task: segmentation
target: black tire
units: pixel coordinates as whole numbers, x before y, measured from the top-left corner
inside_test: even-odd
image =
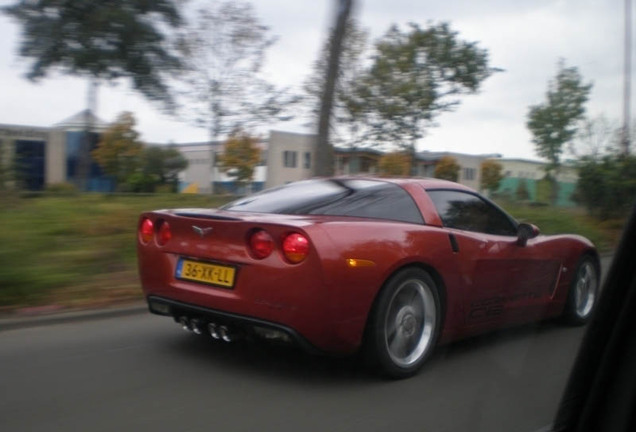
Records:
[[[600,282],[600,270],[598,262],[595,258],[589,255],[585,255],[578,262],[573,279],[570,286],[563,316],[566,323],[572,325],[582,325],[588,322],[592,315],[598,301]]]
[[[366,345],[367,360],[384,375],[394,379],[406,378],[415,374],[430,356],[436,344],[441,324],[441,310],[438,289],[432,277],[424,270],[417,268],[408,268],[398,272],[389,279],[381,291],[370,316]]]

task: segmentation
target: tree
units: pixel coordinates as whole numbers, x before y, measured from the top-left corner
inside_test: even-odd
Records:
[[[388,153],[382,156],[379,162],[379,170],[381,175],[390,176],[408,176],[410,172],[411,161],[409,155],[402,152],[391,152],[393,153]]]
[[[368,32],[360,27],[356,20],[350,19],[345,26],[340,57],[338,74],[334,89],[333,112],[333,140],[354,147],[364,146],[364,135],[361,130],[364,125],[365,108],[363,102],[358,96],[356,91],[360,77],[364,72],[363,59],[367,49]],[[333,39],[333,33],[327,40],[314,64],[312,73],[304,83],[303,88],[305,94],[304,102],[309,108],[311,121],[317,124],[320,112],[321,99],[325,89],[329,55]]]
[[[621,154],[618,149],[613,153],[599,158],[586,157],[581,160],[578,167],[579,175],[575,197],[576,201],[585,206],[589,213],[601,219],[607,219],[615,217],[623,217],[628,214],[634,203],[634,197],[636,197],[636,156]]]
[[[237,130],[227,140],[224,147],[224,153],[219,158],[220,165],[223,172],[227,173],[228,176],[234,177],[239,184],[243,185],[252,181],[255,169],[261,159],[261,151],[257,144],[258,140],[241,130]]]
[[[179,45],[185,68],[175,91],[186,101],[180,105],[181,112],[196,125],[208,129],[211,141],[218,140],[235,129],[251,127],[275,120],[286,120],[283,114],[285,103],[283,90],[278,90],[265,79],[262,70],[266,51],[276,40],[268,34],[269,29],[260,23],[251,4],[244,2],[225,1],[208,4],[196,12],[196,19],[184,27],[179,38]]]
[[[340,61],[346,29],[354,2],[353,0],[337,0],[336,5],[337,12],[336,19],[331,38],[325,80],[321,98],[320,110],[318,120],[318,132],[316,154],[315,175],[320,176],[326,176],[333,175],[334,171],[333,156],[333,148],[330,142],[329,138],[334,97],[340,66]]]
[[[481,189],[488,190],[491,194],[498,189],[503,178],[503,167],[500,163],[496,161],[491,159],[487,159],[481,163],[480,169],[481,171]]]
[[[602,155],[610,153],[618,146],[622,131],[616,122],[610,120],[602,114],[593,118],[587,118],[583,120],[575,135],[573,140],[569,143],[569,153],[577,159],[592,158],[597,159]]]
[[[573,139],[577,131],[579,121],[583,119],[585,112],[585,104],[588,99],[592,84],[584,84],[582,77],[576,67],[566,67],[562,59],[558,65],[558,71],[554,80],[550,81],[545,103],[529,107],[527,126],[532,134],[537,154],[547,160],[546,173],[553,185],[553,203],[558,193],[557,184],[557,179],[561,163],[561,156],[565,149],[565,145]]]
[[[461,40],[456,32],[451,30],[449,24],[443,23],[423,28],[412,22],[406,32],[395,25],[375,44],[376,53],[369,71],[361,80],[360,95],[369,111],[375,138],[380,142],[394,143],[414,156],[417,141],[424,136],[425,128],[432,125],[435,118],[443,112],[450,111],[459,105],[461,95],[477,93],[482,82],[497,70],[488,66],[488,51],[478,47],[477,43]]]
[[[92,151],[92,156],[106,174],[111,176],[116,180],[118,190],[123,189],[130,177],[140,169],[141,165],[140,155],[143,149],[143,144],[139,139],[139,134],[134,129],[136,122],[132,113],[128,112],[123,112],[118,117],[115,123],[105,130],[100,139],[97,148]]]
[[[457,161],[454,157],[448,156],[444,156],[437,162],[434,173],[434,177],[437,178],[457,182],[459,177],[459,172],[461,168]]]
[[[181,24],[181,16],[172,0],[113,0],[107,1],[61,0],[21,0],[3,8],[3,12],[17,20],[22,26],[21,38],[19,51],[20,55],[32,60],[27,77],[32,80],[43,78],[54,69],[66,74],[108,81],[124,77],[132,80],[133,87],[149,99],[170,102],[170,97],[165,82],[166,74],[179,66],[178,58],[172,54],[167,46],[166,26],[175,28]]]
[[[178,188],[178,177],[179,173],[187,168],[188,163],[179,150],[172,146],[165,147],[161,146],[149,146],[144,149],[141,158],[142,172],[141,180],[147,184],[148,190],[139,190],[141,191],[154,192],[157,186],[165,186],[173,192],[177,192]]]
[[[90,165],[91,112],[95,112],[97,85],[98,81],[111,81],[126,77],[132,81],[133,88],[150,100],[159,102],[171,109],[173,101],[165,81],[168,75],[180,67],[179,59],[170,50],[168,32],[181,24],[181,15],[172,0],[121,0],[99,1],[73,0],[18,0],[12,5],[2,8],[3,12],[17,20],[22,26],[19,52],[21,56],[33,60],[26,78],[36,81],[47,76],[52,70],[58,70],[65,74],[89,78],[90,82],[84,139],[80,147],[77,176],[81,189],[85,189]]]

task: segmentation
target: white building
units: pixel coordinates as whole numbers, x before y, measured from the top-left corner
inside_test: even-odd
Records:
[[[276,131],[271,131],[268,143],[266,177],[266,187],[272,187],[303,179],[310,178],[313,174],[316,152],[317,139],[315,135],[311,135]]]
[[[95,148],[99,135],[107,125],[90,111],[85,110],[50,127],[0,124],[0,171],[14,169],[18,172],[13,175],[21,183],[20,187],[30,190],[42,190],[51,185],[65,183],[70,183],[89,191],[112,191],[113,181],[105,176],[97,164],[88,156],[86,166],[86,182],[80,182],[78,174],[80,170],[80,148],[86,144],[85,130],[90,126],[89,143],[89,150]]]
[[[497,159],[502,156],[498,154],[488,154],[474,155],[450,152],[417,152],[418,166],[418,175],[424,177],[434,177],[435,167],[438,161],[444,157],[451,157],[455,159],[460,167],[458,182],[475,190],[480,190],[481,186],[481,165],[485,160],[492,159]]]
[[[267,174],[266,186],[271,187],[311,177],[313,173],[313,164],[315,160],[317,137],[313,135],[275,131],[271,131],[269,140]],[[480,189],[481,172],[480,165],[485,159],[497,158],[501,155],[472,155],[448,152],[418,152],[417,156],[417,175],[424,177],[433,177],[436,163],[443,157],[448,156],[455,158],[460,166],[459,182],[475,189]],[[347,149],[335,148],[335,175],[354,175],[363,174],[374,175],[378,173],[378,163],[383,153],[373,149]]]
[[[180,175],[180,191],[186,193],[199,193],[203,194],[218,193],[243,193],[247,192],[238,190],[233,178],[222,171],[218,162],[218,157],[223,151],[223,141],[213,143],[197,143],[179,144],[175,147],[182,153],[188,163],[188,167]],[[259,145],[261,149],[261,162],[255,169],[253,180],[251,184],[247,186],[250,192],[261,190],[264,186],[267,173],[267,143],[262,141]]]

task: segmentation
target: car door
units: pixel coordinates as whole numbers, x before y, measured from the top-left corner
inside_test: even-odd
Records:
[[[495,205],[476,194],[459,190],[429,190],[428,193],[436,208],[455,251],[453,258],[462,283],[464,316],[468,325],[487,325],[502,322],[523,322],[541,313],[543,306],[552,292],[558,273],[560,264],[544,254],[532,238],[524,247],[517,244],[517,225],[513,219]]]

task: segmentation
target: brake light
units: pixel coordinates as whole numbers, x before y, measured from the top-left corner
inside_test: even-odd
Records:
[[[282,247],[285,258],[290,262],[295,264],[303,261],[307,256],[309,252],[309,242],[306,237],[302,235],[297,233],[293,233],[288,235],[283,241]]]
[[[172,235],[171,230],[169,225],[166,221],[162,221],[160,226],[159,229],[158,234],[157,243],[161,246],[165,245],[172,237]]]
[[[274,242],[271,236],[266,231],[262,230],[258,230],[251,235],[249,239],[249,245],[252,256],[258,259],[263,259],[269,256],[273,252],[274,248]]]
[[[150,219],[146,218],[142,221],[140,228],[140,236],[141,240],[143,243],[147,243],[151,241],[153,237],[154,233],[154,225],[153,223]]]

